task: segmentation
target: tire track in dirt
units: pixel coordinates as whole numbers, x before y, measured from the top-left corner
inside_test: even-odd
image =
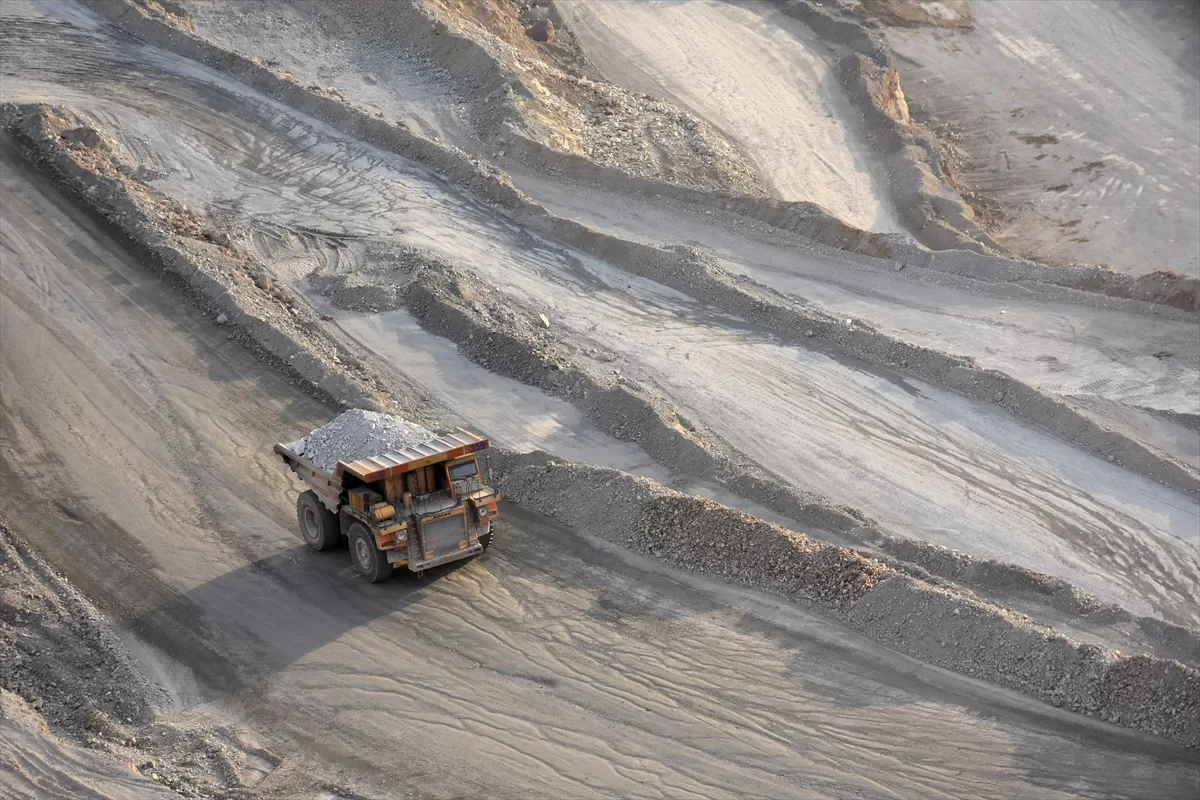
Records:
[[[205,696],[239,712],[276,752],[297,755],[318,770],[326,759],[357,781],[407,787],[414,780],[465,793],[531,794],[629,795],[648,788],[667,794],[856,797],[893,793],[924,796],[1067,796],[1084,780],[1097,797],[1152,785],[1161,796],[1187,795],[1193,767],[1177,752],[1039,708],[909,664],[893,672],[894,655],[859,646],[842,632],[783,609],[773,624],[728,609],[728,599],[628,565],[536,517],[509,507],[508,531],[488,556],[423,585],[398,582],[378,592],[341,578],[337,560],[306,552],[291,529],[291,482],[283,469],[248,472],[237,452],[265,453],[283,431],[302,432],[321,415],[320,406],[290,387],[95,233],[63,226],[64,234],[119,266],[114,286],[139,285],[139,292],[90,302],[109,334],[84,322],[72,327],[71,349],[88,354],[114,332],[155,351],[150,377],[207,445],[216,477],[231,487],[249,480],[257,516],[190,533],[191,520],[167,503],[161,524],[147,525],[135,508],[144,486],[113,481],[93,457],[138,461],[162,453],[152,440],[135,435],[115,439],[107,451],[84,447],[51,471],[66,480],[79,517],[92,523],[99,499],[120,490],[111,526],[86,527],[91,540],[129,558],[178,593],[179,601],[150,592],[146,577],[117,560],[102,571],[69,556],[80,535],[42,515],[46,485],[17,480],[9,465],[28,465],[22,440],[7,436],[4,498],[25,497],[26,510],[4,503],[39,549],[54,553],[85,589],[104,577],[108,611],[124,609],[168,650],[198,665],[178,636],[189,631],[231,661],[212,661]],[[108,360],[95,356],[67,382],[5,347],[3,354],[5,400],[56,453],[65,450],[61,408],[84,443],[119,419],[133,396],[96,393],[92,378],[108,381]],[[37,331],[52,317],[72,319],[71,310],[50,304],[27,324],[25,342],[42,361],[56,362],[63,348]],[[360,757],[367,743],[399,739],[427,761],[423,769]],[[90,282],[68,249],[42,263],[69,283]],[[167,460],[151,485],[190,485],[186,473]],[[306,785],[296,770],[261,788]],[[31,192],[6,167],[6,193]],[[258,556],[249,562],[228,544],[241,538]],[[929,732],[911,752],[901,742],[922,729]],[[221,630],[222,645],[207,639],[201,621]],[[953,730],[954,749],[943,754],[937,744]],[[57,296],[56,304],[84,301],[74,291]],[[49,211],[23,222],[36,231]],[[237,672],[250,685],[224,684]],[[6,278],[5,295],[24,290]],[[444,754],[472,752],[469,762]],[[180,617],[185,602],[195,617]]]
[[[224,164],[236,164],[244,198],[259,219],[267,215],[291,225],[320,218],[430,248],[466,262],[504,293],[548,310],[556,325],[565,326],[579,343],[578,350],[620,341],[628,372],[640,364],[647,374],[629,373],[650,387],[663,382],[655,376],[687,375],[687,381],[664,387],[669,397],[689,397],[711,382],[705,375],[744,373],[746,365],[773,363],[772,345],[758,346],[707,332],[713,316],[694,300],[641,279],[633,285],[598,262],[567,255],[494,218],[465,199],[433,187],[418,169],[414,172],[382,154],[345,141],[303,124],[295,115],[279,121],[277,107],[259,100],[259,106],[239,106],[238,116],[203,116],[203,146],[188,141],[170,151],[172,160],[188,166],[187,174],[206,179],[161,181],[162,187],[183,192],[188,201],[202,206],[211,185],[230,186]],[[170,115],[197,119],[207,103],[229,104],[228,97],[207,86],[157,80],[140,94],[131,88],[109,112],[136,126],[158,124],[142,114],[180,102],[194,111]],[[797,439],[782,465],[767,438],[746,440],[741,429],[726,425],[726,400],[696,410],[703,425],[775,469],[791,470],[801,489],[812,488],[811,477],[825,468],[806,454],[808,444]],[[1091,535],[1105,536],[1093,516],[1081,512],[1064,517],[1060,502],[1042,499],[1049,520],[1064,519],[1044,527],[1036,523],[1025,532],[1039,542],[1047,535],[1071,549],[1091,547]],[[1104,599],[1128,605],[1138,612],[1174,613],[1180,603],[1152,593],[1149,608],[1094,570],[1086,588]],[[693,365],[659,357],[668,346],[683,352],[735,340],[742,356],[701,372]],[[877,515],[914,504],[903,500],[912,486],[883,495],[855,497],[855,504]],[[818,368],[820,375],[836,373],[847,403],[858,403],[862,384],[854,369],[831,364]],[[962,523],[961,506],[939,523],[926,517],[916,522],[927,539],[931,530],[953,536]],[[795,351],[779,365],[743,374],[742,382],[764,379],[764,374],[790,374],[809,357]],[[1157,560],[1145,551],[1136,556],[1088,555],[1086,559],[1121,565],[1123,575],[1140,559],[1152,566]],[[239,139],[253,143],[250,164],[237,156],[238,149],[223,145],[227,121],[234,124]],[[846,488],[861,484],[840,478],[814,487],[827,496],[846,499]],[[923,436],[913,422],[889,408],[890,426],[908,436]],[[800,413],[801,419],[817,410],[831,432],[842,428],[833,409],[817,404]],[[443,225],[447,204],[455,218],[469,222],[473,235]],[[975,543],[997,541],[992,526],[981,519]],[[1008,481],[1028,471],[1028,466],[1013,464],[1002,471]],[[1071,555],[1059,574],[1074,580],[1078,564]],[[797,418],[795,409],[770,418],[775,425]],[[845,443],[833,438],[824,451],[829,457]],[[141,109],[132,119],[121,103],[138,103]],[[873,454],[848,469],[860,471],[878,455]],[[604,325],[602,330],[578,326],[577,319]],[[963,490],[954,488],[939,493],[939,497],[957,497]],[[1028,491],[1014,489],[1013,496],[1030,503]],[[1187,596],[1187,587],[1168,591],[1168,596]],[[1154,547],[1176,547],[1169,536]],[[1040,555],[1027,565],[1046,569]],[[969,540],[950,538],[944,543],[962,546]],[[961,481],[950,472],[945,476],[957,488]],[[796,463],[813,464],[809,470],[793,470]],[[944,447],[947,441],[938,435],[933,448]],[[747,409],[748,419],[760,416],[759,409]],[[1130,547],[1123,536],[1116,541],[1122,550]],[[996,557],[1006,553],[984,550],[981,555]],[[639,340],[663,345],[640,348]],[[906,471],[888,468],[884,472],[899,476]],[[388,210],[404,215],[393,223]],[[728,326],[732,318],[723,316],[719,325]],[[1017,516],[1033,521],[1022,508]],[[1094,533],[1077,537],[1076,529]],[[851,431],[847,443],[860,436]],[[884,476],[882,485],[895,485]]]

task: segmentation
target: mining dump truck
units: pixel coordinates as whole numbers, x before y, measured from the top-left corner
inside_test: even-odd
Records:
[[[339,461],[328,473],[297,453],[303,440],[275,445],[274,451],[311,488],[300,495],[297,502],[299,526],[307,544],[320,552],[348,542],[355,569],[370,582],[378,582],[390,577],[395,567],[404,566],[419,574],[430,567],[481,554],[491,543],[493,522],[497,515],[498,492],[484,484],[477,455],[489,446],[488,440],[462,430],[414,446],[349,462]]]

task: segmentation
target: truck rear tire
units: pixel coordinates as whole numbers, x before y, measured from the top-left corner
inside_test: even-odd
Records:
[[[337,515],[329,511],[311,489],[300,495],[297,502],[297,511],[300,530],[307,544],[313,549],[319,551],[328,550],[338,545],[341,537],[339,521]]]
[[[386,554],[377,548],[374,537],[367,527],[360,522],[354,522],[347,532],[352,560],[356,569],[362,577],[372,583],[377,583],[387,579],[392,575],[393,567],[387,560]]]

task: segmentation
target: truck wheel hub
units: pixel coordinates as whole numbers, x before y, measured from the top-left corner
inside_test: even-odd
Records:
[[[303,514],[304,526],[304,533],[310,539],[316,539],[319,533],[319,524],[315,513],[312,508],[306,507]]]
[[[355,554],[359,564],[365,568],[369,567],[371,560],[371,556],[368,543],[365,539],[360,537],[355,542]]]

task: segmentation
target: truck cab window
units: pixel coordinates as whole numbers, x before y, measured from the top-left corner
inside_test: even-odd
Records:
[[[451,481],[459,481],[474,477],[478,475],[478,466],[476,460],[473,460],[454,465],[449,468],[450,477]]]

